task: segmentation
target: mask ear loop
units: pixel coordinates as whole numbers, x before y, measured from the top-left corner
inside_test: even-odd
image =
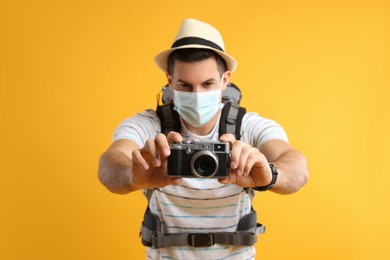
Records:
[[[221,79],[220,89],[222,90],[223,81],[224,75],[224,74],[223,72]]]
[[[221,79],[220,89],[221,91],[220,103],[219,106],[220,104],[220,108],[221,110],[223,106],[222,95],[223,89],[222,91],[223,82],[224,74],[223,72]]]

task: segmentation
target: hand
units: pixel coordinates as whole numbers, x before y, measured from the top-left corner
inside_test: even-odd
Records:
[[[228,178],[224,179],[219,179],[219,182],[225,184],[235,184],[242,187],[253,187],[266,186],[271,182],[272,178],[272,173],[269,166],[268,162],[266,158],[260,151],[260,150],[245,143],[239,140],[235,140],[234,136],[230,134],[225,134],[220,137],[220,141],[229,142],[231,147],[231,156],[230,169]]]
[[[171,132],[166,136],[163,134],[159,134],[153,139],[149,139],[145,144],[143,148],[132,152],[132,185],[138,189],[147,188],[158,188],[170,185],[175,185],[180,184],[181,178],[172,178],[167,175],[167,159],[170,154],[169,142],[181,142],[183,139],[179,133]]]

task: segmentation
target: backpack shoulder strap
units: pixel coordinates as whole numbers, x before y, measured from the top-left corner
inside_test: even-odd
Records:
[[[181,132],[181,125],[179,115],[176,110],[173,109],[173,103],[171,102],[166,104],[158,106],[156,112],[158,117],[159,117],[161,128],[161,133],[163,133],[166,135],[171,131]]]
[[[241,132],[240,134],[242,120],[244,116],[246,113],[246,109],[233,102],[226,102],[223,109],[222,110],[219,127],[219,134],[220,136],[226,133],[230,133],[234,135],[236,139],[236,140],[240,140],[241,136]]]

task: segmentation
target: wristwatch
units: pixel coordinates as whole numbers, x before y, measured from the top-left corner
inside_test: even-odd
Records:
[[[271,170],[272,176],[271,183],[265,186],[256,187],[252,188],[257,191],[265,191],[272,188],[276,182],[278,176],[278,172],[276,166],[272,164],[269,164]]]

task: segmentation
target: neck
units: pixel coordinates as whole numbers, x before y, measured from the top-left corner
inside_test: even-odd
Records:
[[[197,135],[204,136],[208,134],[212,131],[216,124],[218,119],[221,112],[221,109],[219,109],[217,113],[215,115],[209,122],[204,125],[200,127],[195,127],[189,124],[185,121],[183,120],[184,123],[187,129],[191,132]]]

